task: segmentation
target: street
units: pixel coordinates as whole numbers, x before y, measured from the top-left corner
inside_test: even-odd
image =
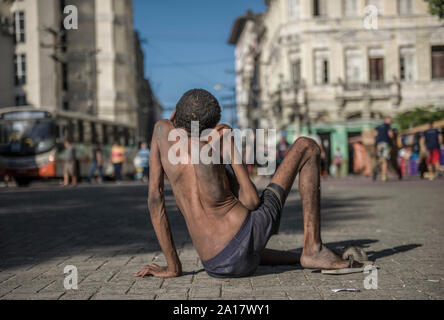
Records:
[[[349,245],[362,246],[379,267],[377,278],[377,289],[364,289],[365,274],[339,275],[325,275],[313,270],[303,270],[299,266],[259,267],[254,277],[224,280],[210,278],[204,271],[189,237],[184,220],[178,211],[170,187],[166,191],[166,206],[176,246],[183,264],[184,276],[172,279],[136,278],[132,275],[148,263],[165,263],[147,212],[147,185],[126,183],[119,185],[82,185],[76,188],[62,188],[51,185],[40,184],[26,188],[0,188],[0,299],[149,299],[288,299],[292,300],[311,299],[444,299],[444,215],[444,180],[424,181],[415,178],[405,181],[373,182],[362,177],[322,181],[322,239],[330,249],[340,250]],[[269,241],[268,248],[301,252],[303,235],[300,197],[295,187],[287,200],[279,233]],[[78,290],[64,289],[64,267],[71,265],[78,269]],[[343,288],[355,288],[361,292],[332,292]]]

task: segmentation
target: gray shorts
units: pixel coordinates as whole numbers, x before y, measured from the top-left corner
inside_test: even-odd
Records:
[[[202,261],[204,268],[209,275],[216,278],[229,278],[249,276],[255,272],[260,262],[260,255],[271,236],[278,233],[280,223],[281,213],[285,199],[285,191],[279,186],[275,184],[270,184],[264,191],[261,196],[261,202],[258,209],[249,213],[240,230],[226,247],[220,253],[210,260]]]

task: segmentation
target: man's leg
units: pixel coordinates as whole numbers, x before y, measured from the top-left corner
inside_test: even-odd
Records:
[[[100,165],[99,167],[98,165],[99,179],[99,183],[103,183],[104,179],[103,171],[103,167]]]
[[[97,164],[94,160],[91,165],[91,167],[88,177],[88,181],[91,182],[92,182],[92,180],[94,176],[96,170]]]
[[[336,269],[348,267],[348,262],[342,259],[324,246],[322,245],[320,226],[320,171],[319,167],[320,155],[320,149],[316,143],[311,138],[299,138],[292,146],[270,182],[281,186],[284,190],[287,197],[299,172],[299,190],[302,200],[302,205],[304,225],[304,242],[302,255],[300,261],[302,266],[307,268],[326,269]]]

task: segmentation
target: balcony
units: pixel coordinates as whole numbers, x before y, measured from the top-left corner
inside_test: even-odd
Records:
[[[395,81],[391,82],[375,81],[376,82],[360,83],[341,83],[337,84],[336,89],[336,100],[344,102],[352,100],[356,101],[359,100],[392,100],[395,104],[399,103],[401,94],[399,82]]]
[[[343,84],[344,91],[363,91],[382,90],[389,90],[392,84],[393,83],[389,83],[381,81],[376,81],[378,82],[360,83],[347,83]]]

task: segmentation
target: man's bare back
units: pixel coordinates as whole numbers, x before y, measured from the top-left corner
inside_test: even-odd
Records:
[[[170,120],[162,120],[156,124],[151,152],[153,156],[150,165],[151,171],[150,178],[155,186],[157,179],[163,179],[162,170],[166,175],[170,183],[179,209],[185,218],[188,229],[194,245],[202,260],[207,260],[214,257],[218,253],[228,244],[240,228],[248,213],[248,209],[237,199],[230,188],[230,183],[224,164],[193,164],[189,160],[187,164],[178,164],[172,165],[168,159],[168,153],[170,149],[177,141],[168,141],[169,132],[176,129]],[[187,156],[191,157],[190,149]],[[191,144],[191,138],[189,138],[189,147]],[[201,147],[205,142],[200,142]]]

